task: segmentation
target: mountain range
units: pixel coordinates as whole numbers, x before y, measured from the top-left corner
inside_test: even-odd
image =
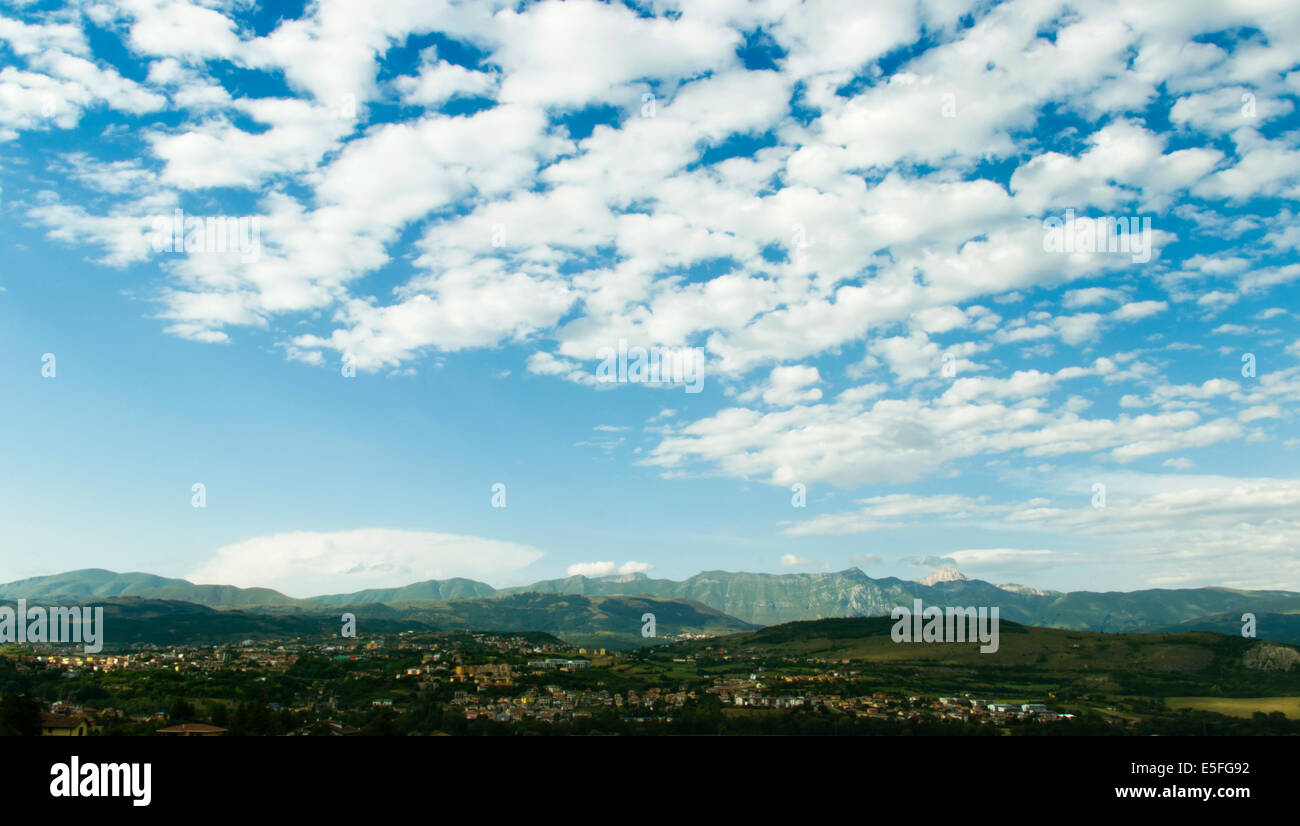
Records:
[[[573,576],[502,589],[469,579],[428,580],[403,586],[295,599],[272,589],[200,584],[148,574],[86,569],[0,584],[0,600],[98,600],[129,597],[191,603],[213,609],[276,615],[336,614],[344,610],[377,619],[402,620],[445,629],[454,626],[595,635],[606,633],[633,635],[631,614],[604,597],[657,599],[675,631],[660,624],[660,633],[726,633],[740,629],[822,618],[883,616],[899,605],[911,606],[915,598],[928,605],[998,606],[1002,619],[1029,625],[1096,632],[1131,632],[1184,630],[1240,631],[1242,613],[1256,613],[1260,638],[1300,642],[1300,594],[1284,591],[1250,591],[1216,587],[1185,589],[1151,589],[1128,592],[1050,591],[1015,584],[995,585],[945,568],[919,581],[869,577],[858,568],[836,572],[778,574],[707,571],[680,581],[650,578],[643,574],[600,577]],[[538,604],[534,595],[586,597],[579,612],[566,615],[561,603]]]
[[[158,645],[227,643],[236,641],[336,636],[341,632],[341,612],[354,613],[359,629],[366,634],[391,634],[406,631],[459,631],[546,632],[573,644],[618,649],[637,647],[647,642],[641,635],[644,614],[653,613],[656,619],[656,638],[674,638],[682,635],[715,636],[753,630],[758,628],[695,602],[632,596],[595,596],[525,593],[484,599],[378,602],[312,610],[259,606],[219,609],[192,602],[135,595],[98,597],[59,595],[60,602],[77,601],[103,607],[107,644],[113,646],[149,643]],[[29,598],[32,604],[51,603],[49,595]],[[0,598],[0,605],[15,606],[14,600]]]

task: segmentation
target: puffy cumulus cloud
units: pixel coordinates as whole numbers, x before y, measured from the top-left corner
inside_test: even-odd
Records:
[[[327,339],[301,335],[292,343],[305,350],[321,347],[331,348],[352,359],[359,370],[399,365],[423,348],[431,347],[448,351],[487,346],[506,338],[522,338],[535,329],[554,323],[574,300],[562,282],[515,273],[506,274],[490,271],[482,273],[449,273],[439,280],[433,291],[412,296],[401,304],[378,306],[359,300],[349,301],[341,311],[350,328],[337,330]],[[495,293],[496,300],[488,300],[488,293]]]
[[[914,323],[917,328],[927,334],[941,334],[964,326],[969,322],[966,313],[956,306],[946,306],[930,307],[919,311],[913,315]]]
[[[25,69],[13,64],[0,68],[0,141],[16,139],[21,131],[75,128],[87,110],[100,106],[135,115],[158,111],[166,105],[165,96],[121,75],[115,68],[93,59],[86,37],[78,25],[65,21],[33,24],[0,17],[0,40],[14,53]]]
[[[351,130],[351,126],[331,110],[297,99],[264,99],[232,101],[230,108],[266,128],[255,132],[240,128],[224,117],[178,130],[152,131],[148,136],[154,154],[164,165],[160,182],[182,189],[202,189],[218,187],[254,187],[269,177],[313,171],[327,151],[336,148],[341,137]]]
[[[1260,196],[1283,196],[1293,200],[1297,195],[1297,185],[1300,181],[1300,151],[1264,138],[1254,129],[1244,127],[1233,133],[1232,139],[1235,144],[1238,158],[1235,164],[1208,177],[1193,190],[1195,194],[1214,199],[1223,199],[1236,204]]]
[[[187,577],[195,582],[229,584],[245,587],[270,587],[296,597],[405,585],[415,581],[456,577],[498,581],[513,576],[542,557],[544,552],[527,545],[462,535],[383,529],[366,529],[340,532],[291,532],[253,538],[216,549],[211,558],[197,566]]]
[[[585,370],[576,362],[566,359],[557,357],[550,353],[540,351],[532,354],[528,359],[526,365],[528,372],[545,376],[558,376],[579,384],[596,384],[596,378],[594,374]]]
[[[917,4],[911,3],[866,8],[849,0],[835,0],[803,8],[789,6],[771,31],[775,40],[790,53],[790,69],[792,73],[808,76],[834,75],[857,70],[892,49],[916,38],[923,19],[939,27],[953,25],[955,15],[970,7],[970,2]]]
[[[773,368],[765,385],[752,388],[739,396],[739,401],[750,401],[761,397],[764,403],[774,406],[789,406],[805,402],[816,401],[822,399],[822,391],[814,386],[821,381],[817,367],[800,365],[798,366],[781,366]]]
[[[1047,566],[1070,565],[1090,577],[1105,577],[1105,572],[1121,564],[1130,569],[1126,587],[1141,583],[1151,587],[1222,585],[1233,587],[1294,589],[1300,585],[1300,567],[1292,551],[1300,536],[1297,506],[1300,501],[1300,482],[1288,479],[1093,471],[1090,476],[1107,480],[1106,507],[1093,507],[1090,493],[1075,480],[1053,476],[1044,487],[1063,492],[1028,500],[1000,501],[957,494],[895,494],[861,500],[855,510],[814,516],[786,526],[785,533],[796,536],[857,534],[884,530],[897,531],[932,526],[937,518],[946,528],[944,536],[959,537],[972,530],[987,531],[1001,529],[1014,533],[1033,533],[1035,543],[1049,543],[1050,550],[1028,545],[952,550],[916,562],[923,566],[949,565],[1009,573],[1021,567],[1042,571]],[[1164,464],[1183,471],[1192,467],[1185,459],[1171,459]],[[1086,553],[1065,549],[1086,536]]]
[[[470,70],[462,66],[437,58],[436,49],[430,48],[422,52],[422,64],[417,74],[398,77],[393,81],[404,102],[429,107],[435,107],[456,96],[472,97],[489,95],[494,92],[499,77],[493,73]]]
[[[410,35],[440,30],[458,39],[474,40],[482,36],[494,9],[486,4],[462,4],[435,0],[414,5],[396,0],[379,0],[362,9],[347,0],[322,0],[309,6],[301,18],[284,20],[266,36],[241,41],[238,60],[245,65],[266,71],[281,71],[295,88],[303,90],[323,105],[341,107],[348,111],[372,98],[377,92],[376,78],[382,55],[392,46],[406,40]],[[328,65],[331,71],[321,71],[319,67]]]
[[[813,564],[812,560],[792,554],[787,553],[781,556],[778,561],[780,566],[789,568],[792,567],[806,567]]]
[[[1180,97],[1170,110],[1170,120],[1180,126],[1218,133],[1230,133],[1246,124],[1249,118],[1262,122],[1291,113],[1293,106],[1292,102],[1284,98],[1260,98],[1257,91],[1243,86],[1228,86],[1208,92],[1193,93]]]
[[[1036,157],[1015,170],[1010,185],[1020,203],[1033,212],[1041,212],[1058,203],[1109,210],[1126,205],[1137,199],[1139,208],[1166,207],[1172,195],[1190,188],[1216,168],[1224,155],[1213,149],[1192,148],[1165,153],[1165,140],[1129,121],[1105,126],[1089,137],[1090,149],[1076,157],[1050,151]]]
[[[110,215],[95,214],[78,205],[60,202],[54,193],[44,193],[30,212],[32,217],[46,226],[48,237],[70,244],[88,245],[95,250],[97,263],[116,268],[148,260],[152,253],[154,222],[158,216],[170,214],[176,205],[175,197],[162,192],[146,196],[131,207]]]
[[[1295,543],[1300,540],[1300,521],[1296,517],[1300,494],[1300,481],[1268,478],[1231,478],[1182,474],[1147,478],[1116,476],[1109,485],[1106,508],[1081,507],[1073,508],[1029,507],[1009,512],[1007,520],[1023,527],[1093,537],[1145,570],[1151,585],[1184,586],[1224,584],[1234,587],[1295,589],[1300,583],[1300,566],[1294,556]]]
[[[592,578],[614,576],[627,576],[645,573],[652,569],[653,565],[644,562],[628,561],[618,565],[611,561],[597,561],[599,562],[577,563],[568,566],[566,572],[568,576],[582,576]]]
[[[1281,407],[1275,404],[1261,405],[1253,406],[1239,412],[1237,415],[1238,420],[1244,423],[1263,419],[1278,418],[1282,418],[1283,414]]]
[[[1053,374],[1035,370],[1017,371],[1005,379],[990,377],[958,378],[952,381],[950,387],[936,400],[939,405],[958,405],[977,400],[1015,400],[1019,405],[1039,404],[1038,398],[1054,391],[1062,380],[1075,379],[1087,376],[1106,376],[1116,371],[1116,365],[1110,359],[1099,358],[1089,367],[1074,367],[1064,368]]]
[[[1199,385],[1188,384],[1178,385],[1163,383],[1156,385],[1150,394],[1143,396],[1133,395],[1125,396],[1120,400],[1123,407],[1146,407],[1158,405],[1167,410],[1185,408],[1208,409],[1211,402],[1220,397],[1228,397],[1239,400],[1246,398],[1240,392],[1241,386],[1238,382],[1227,379],[1216,378],[1207,380]],[[1264,418],[1264,416],[1251,416],[1246,409],[1237,414],[1240,421],[1249,421],[1253,418]],[[1250,410],[1272,409],[1269,405],[1253,405]]]
[[[1050,550],[1035,549],[989,548],[987,549],[969,549],[946,552],[944,556],[958,566],[972,568],[1013,565],[1018,566],[1039,566],[1060,564],[1062,555]]]
[[[17,19],[0,18],[0,37],[16,55],[24,57],[56,49],[67,54],[85,55],[89,50],[87,38],[81,27],[75,22],[68,20],[52,20],[42,23],[26,23]]]
[[[1062,300],[1063,305],[1068,309],[1074,309],[1116,302],[1122,302],[1125,296],[1121,291],[1112,288],[1102,287],[1091,287],[1081,289],[1071,290],[1065,293]]]
[[[1191,409],[1113,418],[1081,418],[1070,399],[1053,409],[1045,400],[1024,403],[1051,388],[1056,382],[1115,369],[1107,359],[1090,368],[1065,369],[1055,376],[1026,371],[1007,380],[967,380],[950,388],[951,397],[930,400],[889,398],[870,401],[871,395],[842,394],[836,401],[767,412],[734,406],[684,426],[671,428],[641,462],[669,473],[717,474],[783,485],[820,482],[846,487],[862,484],[911,482],[935,473],[951,463],[972,457],[1006,454],[1025,458],[1101,453],[1120,463],[1156,454],[1209,445],[1243,436],[1243,429],[1236,420],[1222,416],[1207,420]]]
[[[138,53],[166,57],[193,59],[234,57],[241,47],[235,21],[218,10],[189,0],[127,0],[117,6],[117,12],[130,20],[129,43]]]
[[[51,185],[21,204],[50,236],[112,266],[157,264],[150,288],[160,326],[170,335],[219,344],[261,330],[287,358],[321,367],[346,357],[361,371],[402,370],[435,354],[522,344],[529,357],[514,371],[589,386],[598,352],[624,338],[641,346],[698,347],[736,407],[683,409],[642,460],[669,473],[718,473],[779,483],[903,481],[956,470],[960,461],[1095,454],[1120,462],[1260,435],[1300,400],[1300,380],[1283,366],[1248,384],[1210,375],[1166,377],[1167,361],[1096,357],[1108,337],[1151,335],[1155,328],[1247,308],[1300,280],[1294,200],[1300,200],[1300,154],[1294,132],[1276,128],[1300,86],[1292,44],[1300,40],[1300,16],[1287,0],[1163,7],[1105,2],[921,0],[875,6],[843,0],[629,6],[588,1],[527,4],[322,0],[268,27],[251,25],[242,5],[168,0],[132,0],[56,12],[30,8],[0,19],[0,35],[19,64],[0,69],[0,139],[30,130],[75,129],[88,109],[102,106],[139,149],[135,163],[84,151],[56,168],[97,195],[82,201]],[[252,262],[228,255],[151,257],[145,234],[153,215],[229,200],[261,220],[261,254]],[[1153,217],[1152,258],[1051,249],[1042,219],[1073,209],[1086,216]],[[91,48],[88,27],[120,34],[133,69],[110,66]],[[1217,239],[1233,252],[1183,254],[1181,244]],[[1112,419],[1099,392],[1127,383]],[[266,79],[263,94],[232,76]],[[1222,335],[1244,326],[1216,318]]]
[[[527,330],[556,337],[558,354],[570,357],[622,327],[667,344],[705,343],[722,372],[743,374],[765,363],[804,359],[864,338],[869,327],[910,319],[916,333],[935,336],[972,325],[962,302],[1037,286],[1051,286],[1116,266],[1110,260],[1052,256],[1041,249],[1041,228],[1025,217],[1052,205],[1157,206],[1201,180],[1222,157],[1218,148],[1176,149],[1136,120],[1161,83],[1189,95],[1210,93],[1187,74],[1215,72],[1253,84],[1281,83],[1282,52],[1252,42],[1249,60],[1191,40],[1202,30],[1173,15],[1032,3],[917,2],[873,10],[851,3],[715,5],[658,15],[595,2],[543,2],[516,9],[477,4],[377,2],[362,10],[339,0],[317,3],[259,36],[239,22],[240,9],[174,0],[133,0],[93,12],[97,24],[125,27],[127,48],[150,59],[148,98],[112,89],[113,104],[141,112],[166,96],[189,115],[176,124],[144,130],[165,187],[184,191],[294,183],[305,194],[289,209],[280,190],[264,197],[263,214],[278,219],[259,269],[173,267],[177,281],[162,300],[188,292],[240,293],[249,314],[191,318],[167,328],[180,335],[223,341],[241,323],[262,326],[277,315],[342,306],[342,329],[316,331],[284,348],[294,358],[319,363],[311,348],[364,348],[366,370],[419,358],[427,349],[491,346]],[[1115,109],[1128,114],[1087,135],[1079,155],[1029,150],[1006,188],[990,180],[953,176],[982,158],[1025,155],[1024,133],[1053,99],[1087,117]],[[366,313],[348,283],[391,262],[402,232],[425,223],[420,270],[389,303]],[[85,60],[86,39],[74,22],[7,23],[0,32],[33,60],[40,45]],[[444,337],[436,330],[451,309],[499,315],[500,293],[518,288],[543,302],[548,311]],[[431,30],[475,49],[476,66],[450,62],[455,50],[426,49],[418,64],[380,85],[390,46]],[[283,75],[295,97],[250,98],[224,86],[213,61]],[[1254,26],[1276,37],[1291,32],[1286,18],[1260,8],[1223,13],[1202,10],[1202,26]],[[1209,186],[1234,187],[1277,143],[1234,131],[1243,154]],[[1029,325],[1016,341],[1048,334],[1085,344],[1105,324],[1086,313],[1061,319],[1053,333]],[[604,105],[615,112],[575,144],[553,114]],[[390,88],[422,114],[367,125],[366,105]],[[775,50],[769,66],[746,68],[736,49],[754,30],[765,30]],[[752,153],[707,163],[708,151],[744,134],[772,136]],[[875,62],[924,31],[934,42],[886,75]],[[495,104],[468,116],[443,115],[438,105],[458,95],[490,98]],[[723,259],[731,263],[702,281],[680,279],[681,269]],[[558,293],[570,296],[580,315],[559,329]],[[443,292],[448,269],[469,272],[455,296]],[[489,260],[506,262],[501,279],[481,276]],[[530,291],[541,277],[556,282],[543,298]],[[932,174],[912,169],[914,160],[941,166]],[[524,284],[508,280],[515,268],[527,272]],[[1115,320],[1141,318],[1121,307]],[[795,116],[795,100],[813,120]],[[786,247],[785,261],[765,254]],[[425,299],[448,311],[426,312]]]
[[[1083,507],[1072,508],[1026,507],[1011,511],[1006,518],[1013,522],[1064,528],[1090,534],[1105,534],[1150,531],[1222,529],[1253,524],[1263,527],[1275,522],[1300,500],[1300,481],[1269,478],[1239,478],[1185,475],[1136,477],[1124,474],[1113,477],[1108,487],[1108,499],[1105,508]],[[1293,511],[1284,522],[1295,522]]]
[[[819,535],[849,535],[905,526],[916,517],[955,519],[966,519],[977,513],[997,512],[997,508],[962,495],[955,494],[924,497],[911,494],[892,494],[859,501],[861,509],[850,512],[825,514],[790,524],[782,532],[793,536]]]
[[[874,360],[883,360],[898,380],[905,381],[938,376],[947,361],[956,375],[979,371],[987,368],[967,358],[989,348],[988,343],[967,341],[942,347],[923,332],[914,332],[907,336],[897,336],[875,339],[869,343],[868,349]]]
[[[1131,323],[1154,316],[1168,309],[1168,302],[1150,300],[1124,303],[1108,313],[1086,312],[1064,315],[1056,315],[1040,310],[1009,322],[998,330],[994,337],[999,343],[1013,343],[1058,338],[1067,345],[1078,346],[1093,342],[1108,329],[1119,323]]]
[[[630,96],[619,87],[648,78],[675,81],[736,63],[735,49],[742,37],[735,29],[698,20],[688,12],[673,19],[642,17],[626,6],[582,0],[562,3],[552,2],[534,4],[518,12],[506,8],[494,15],[491,36],[499,45],[492,58],[503,69],[501,100],[573,107],[607,101],[614,95]]]

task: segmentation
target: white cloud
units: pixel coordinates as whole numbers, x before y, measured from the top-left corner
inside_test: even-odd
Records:
[[[991,548],[989,549],[973,549],[945,552],[944,557],[951,559],[957,566],[968,567],[1016,565],[1046,565],[1059,564],[1061,560],[1060,555],[1050,550],[1034,550],[1003,548]]]
[[[995,512],[999,509],[961,495],[943,495],[924,497],[911,494],[893,494],[861,500],[859,510],[845,513],[825,514],[791,524],[782,533],[795,536],[820,535],[849,535],[902,527],[915,517],[950,519],[964,519],[980,513]]]
[[[755,387],[738,397],[742,401],[750,401],[761,396],[764,403],[774,406],[790,406],[801,403],[821,400],[822,391],[818,388],[811,386],[820,382],[820,375],[817,367],[800,365],[798,366],[778,366],[771,371],[766,385]]]
[[[694,472],[765,481],[775,485],[824,482],[843,487],[869,483],[914,481],[939,472],[948,465],[973,456],[1006,454],[1026,458],[1083,454],[1106,455],[1118,462],[1239,438],[1244,434],[1239,422],[1223,416],[1206,420],[1197,410],[1179,409],[1153,414],[1084,419],[1072,397],[1053,409],[1047,397],[1059,382],[1094,376],[1109,379],[1119,375],[1112,360],[1098,358],[1091,367],[1064,368],[1055,374],[1021,370],[1008,379],[958,378],[935,398],[873,398],[871,394],[843,394],[834,401],[765,412],[734,406],[692,423],[669,429],[641,463],[672,473]],[[1236,383],[1216,378],[1201,385],[1160,388],[1166,398],[1217,398],[1233,393]]]
[[[654,567],[649,563],[633,561],[628,561],[618,565],[611,561],[599,561],[601,562],[577,563],[568,566],[566,572],[568,576],[582,576],[590,578],[602,577],[614,575],[628,575],[648,572]]]
[[[243,587],[269,587],[297,597],[404,585],[423,580],[457,577],[496,581],[513,576],[542,557],[543,552],[527,545],[462,535],[383,529],[365,529],[339,532],[291,532],[253,538],[217,549],[210,558],[193,569],[187,578],[199,583],[228,584]]]
[[[492,34],[499,44],[493,58],[506,75],[499,94],[503,101],[574,107],[593,102],[606,102],[621,94],[624,100],[639,100],[641,89],[619,91],[622,86],[647,77],[679,79],[732,64],[739,34],[731,29],[698,21],[689,13],[676,20],[640,18],[628,7],[579,0],[575,2],[535,4],[519,12],[507,8],[494,15]]]
[[[435,49],[429,49],[422,55],[423,59],[418,75],[398,77],[394,82],[404,101],[408,103],[434,107],[458,95],[471,96],[483,96],[494,92],[498,78],[491,73],[475,71],[444,61],[438,61]]]
[[[127,0],[64,11],[23,10],[24,22],[0,17],[0,37],[17,60],[0,70],[0,141],[31,131],[85,128],[87,111],[103,111],[137,160],[123,161],[113,140],[52,159],[46,184],[17,205],[53,239],[116,269],[145,268],[147,287],[129,287],[168,335],[226,344],[254,332],[291,360],[325,368],[348,356],[361,371],[403,371],[436,354],[517,346],[530,355],[518,380],[591,384],[592,355],[618,339],[704,350],[729,402],[641,415],[660,440],[641,459],[666,475],[713,474],[773,483],[892,484],[1020,464],[1050,473],[1042,458],[1112,467],[1240,439],[1268,439],[1300,401],[1300,371],[1271,361],[1300,350],[1252,321],[1285,320],[1283,293],[1300,279],[1294,200],[1300,199],[1300,157],[1295,134],[1275,127],[1300,87],[1294,59],[1300,24],[1284,2],[1151,6],[933,0],[877,8],[854,1],[689,4],[669,15],[583,0],[516,5],[323,1],[255,33],[239,3]],[[151,218],[181,204],[228,201],[262,220],[263,255],[253,264],[215,256],[152,256],[146,238]],[[1139,268],[1129,256],[1048,253],[1041,218],[1066,211],[1155,217],[1157,253]],[[849,533],[899,524],[903,503],[865,500],[854,510],[798,523],[787,532]],[[1213,366],[1213,349],[1176,356],[1208,334],[1232,357],[1230,337],[1259,336],[1260,377],[1237,382],[1236,364]],[[118,70],[95,56],[84,21],[123,38],[134,68]],[[757,31],[783,52],[766,69],[746,70],[736,48]],[[414,67],[393,48],[435,31],[468,48],[425,49]],[[1047,110],[1078,124],[1045,144],[1039,138]],[[468,115],[439,112],[458,95],[488,99]],[[251,97],[235,74],[268,76],[269,97]],[[1171,102],[1173,129],[1159,132],[1144,113]],[[1200,35],[1253,30],[1230,50]],[[1119,336],[1142,338],[1127,354],[1098,355]],[[1221,254],[1180,252],[1208,238]],[[1180,455],[1162,466],[1187,471],[1193,460]],[[1009,181],[980,172],[987,164],[1009,171]],[[899,52],[926,31],[926,48]],[[980,501],[969,512],[998,516]]]
[[[1101,287],[1093,287],[1089,288],[1073,290],[1066,292],[1063,298],[1063,305],[1070,309],[1101,305],[1109,302],[1118,303],[1124,301],[1125,297],[1124,293],[1116,289]]]

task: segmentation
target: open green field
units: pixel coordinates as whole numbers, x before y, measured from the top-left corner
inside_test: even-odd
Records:
[[[807,621],[661,647],[647,655],[662,667],[681,667],[670,659],[692,654],[702,674],[722,675],[734,668],[753,669],[760,665],[781,673],[839,672],[837,678],[850,681],[840,691],[891,691],[918,694],[956,694],[969,692],[980,698],[1043,697],[1064,701],[1077,698],[1086,706],[1122,708],[1137,713],[1156,712],[1162,704],[1147,707],[1138,699],[1197,698],[1216,699],[1300,698],[1300,669],[1293,666],[1297,647],[1205,631],[1118,634],[1025,626],[1001,621],[998,651],[981,654],[978,643],[894,643],[889,618],[875,617]],[[1258,659],[1262,651],[1291,667],[1261,668],[1248,655]],[[1300,720],[1300,707],[1278,709]]]
[[[1256,712],[1270,713],[1276,711],[1281,711],[1290,719],[1300,719],[1300,697],[1229,698],[1213,697],[1173,697],[1165,699],[1169,709],[1187,709],[1213,712],[1230,716],[1248,718]]]

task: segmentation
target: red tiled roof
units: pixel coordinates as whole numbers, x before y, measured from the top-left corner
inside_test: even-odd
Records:
[[[41,724],[43,728],[75,728],[85,723],[85,718],[78,715],[60,715],[42,711],[41,716],[42,720]]]
[[[160,733],[221,733],[226,732],[226,729],[208,724],[196,723],[187,723],[160,729],[157,731]]]

